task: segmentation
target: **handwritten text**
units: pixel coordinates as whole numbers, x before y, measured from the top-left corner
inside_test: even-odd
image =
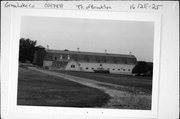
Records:
[[[99,6],[91,4],[87,5],[79,4],[75,6],[80,10],[90,10],[88,9],[95,10],[107,10],[112,9],[111,6],[108,6],[104,4],[102,5],[97,5]]]
[[[63,9],[63,4],[59,3],[61,4],[49,3],[45,3],[44,6],[45,8],[58,9]]]
[[[4,7],[8,7],[19,8],[34,8],[36,6],[32,4],[28,4],[21,2],[11,3],[7,2],[4,4]]]
[[[134,4],[130,5],[130,8],[131,10],[136,9],[150,9],[159,10],[161,6],[162,7],[164,5],[157,4],[153,4],[145,3],[143,4]]]

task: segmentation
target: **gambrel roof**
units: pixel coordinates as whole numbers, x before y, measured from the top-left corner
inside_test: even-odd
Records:
[[[103,53],[89,52],[76,51],[62,50],[46,50],[47,53],[64,54],[72,54],[81,55],[96,56],[102,56],[111,57],[115,57],[130,58],[137,58],[133,55],[123,54],[117,54],[107,53]]]

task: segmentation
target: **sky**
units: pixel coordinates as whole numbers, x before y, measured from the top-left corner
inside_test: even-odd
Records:
[[[66,49],[73,51],[77,51],[78,47],[80,51],[95,52],[104,53],[107,49],[107,53],[124,54],[128,54],[130,53],[136,57],[138,61],[144,61],[153,62],[153,56],[154,26],[154,22],[132,21],[108,20],[87,19],[69,18],[42,17],[23,16],[21,19],[21,29],[20,38],[28,38],[32,40],[36,40],[38,45],[44,46],[46,49],[49,45],[49,49],[63,50]]]

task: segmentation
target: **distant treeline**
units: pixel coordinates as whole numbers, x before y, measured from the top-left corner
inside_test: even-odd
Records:
[[[29,62],[32,63],[33,61],[34,55],[36,48],[35,44],[36,46],[36,41],[30,40],[29,38],[25,39],[26,38],[22,38],[20,39],[19,52],[19,61],[23,63],[25,62]]]

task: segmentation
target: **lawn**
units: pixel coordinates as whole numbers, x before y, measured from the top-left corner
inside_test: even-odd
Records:
[[[67,74],[79,77],[86,78],[98,81],[110,83],[115,84],[126,86],[135,87],[140,89],[144,92],[151,94],[152,90],[152,77],[148,76],[133,76],[129,75],[115,74],[106,74],[100,73],[86,72],[70,71],[57,71],[57,70],[54,72],[58,72]]]
[[[20,105],[42,106],[52,106],[73,107],[100,107],[104,105],[110,98],[109,95],[100,90],[84,86],[77,83],[66,80],[65,79],[54,76],[47,75],[42,73],[24,68],[20,67],[22,68],[19,68],[18,83],[18,89],[17,104]]]

